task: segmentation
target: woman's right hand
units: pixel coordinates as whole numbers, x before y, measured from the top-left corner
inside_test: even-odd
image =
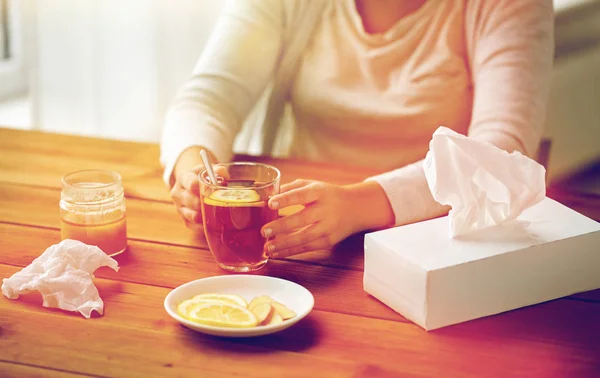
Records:
[[[200,164],[193,168],[188,170],[181,170],[176,175],[175,183],[170,193],[177,210],[183,219],[187,227],[193,230],[197,230],[202,228],[202,219],[201,208],[199,175],[204,169],[204,165]],[[228,178],[228,173],[226,168],[222,166],[217,166],[213,165],[213,169],[217,178]]]
[[[175,181],[172,187],[170,194],[178,212],[181,216],[189,229],[197,230],[202,228],[202,223],[199,175],[205,167],[200,156],[200,152],[203,148],[198,146],[194,146],[184,151],[180,156],[174,168]],[[228,173],[226,167],[213,165],[213,169],[216,175],[224,178],[228,178]],[[213,164],[218,162],[214,155],[210,151],[206,149],[209,159]]]
[[[178,212],[183,219],[187,227],[193,230],[202,229],[202,221],[200,195],[200,188],[198,174],[204,169],[204,165],[199,165],[190,170],[182,170],[177,173],[174,185],[171,190],[170,194]]]

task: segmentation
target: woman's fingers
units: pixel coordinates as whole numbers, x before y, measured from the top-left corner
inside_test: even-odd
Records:
[[[182,207],[186,207],[192,210],[199,211],[201,210],[200,198],[186,191],[182,191],[179,195],[179,203]]]
[[[280,193],[284,193],[290,191],[290,190],[299,188],[307,185],[311,182],[310,181],[302,179],[297,179],[292,182],[287,184],[285,184],[281,185],[280,189]]]
[[[171,192],[171,196],[178,211],[184,220],[188,228],[193,229],[202,229],[201,201],[199,195],[200,184],[198,175],[205,167],[201,165],[189,171],[179,173],[176,182]],[[230,178],[227,169],[223,166],[217,166],[215,169],[215,174],[224,178]]]
[[[268,241],[265,245],[266,250],[270,255],[279,251],[304,245],[314,241],[318,239],[325,234],[325,227],[320,223],[316,223],[294,232],[287,234],[280,234],[276,239]]]
[[[278,194],[272,197],[269,201],[269,207],[272,209],[279,209],[294,205],[306,205],[316,201],[321,197],[322,191],[322,187],[317,184],[312,184],[292,189],[283,193]]]
[[[297,205],[306,205],[304,209],[296,213],[269,223],[263,227],[262,232],[265,237],[276,237],[265,244],[266,252],[272,255],[287,255],[306,252],[306,251],[325,248],[331,246],[329,234],[328,222],[324,222],[325,216],[324,212],[328,209],[326,187],[325,183],[303,180],[298,180],[281,187],[281,193],[272,197],[269,201],[270,209],[279,209]]]
[[[186,221],[199,224],[202,223],[202,215],[200,211],[193,210],[189,208],[185,207],[180,207],[178,210],[182,216]]]
[[[187,228],[193,231],[197,232],[201,232],[203,229],[203,224],[201,223],[191,222],[184,218],[184,222]]]
[[[226,167],[224,166],[214,166],[214,171],[215,175],[222,177],[225,179],[229,179],[229,174]]]
[[[321,250],[327,250],[331,248],[328,238],[325,235],[313,241],[302,245],[284,249],[278,249],[270,253],[270,258],[281,258],[303,253]]]
[[[310,225],[317,222],[320,218],[320,208],[312,206],[311,207],[307,207],[298,212],[293,214],[268,223],[262,228],[262,235],[267,238],[287,233],[290,233],[296,230]]]
[[[199,194],[199,181],[198,177],[195,173],[191,171],[182,172],[178,180],[182,188],[191,193]]]

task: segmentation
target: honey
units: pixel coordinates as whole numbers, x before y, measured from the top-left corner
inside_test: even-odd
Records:
[[[63,178],[63,187],[60,204],[61,216],[61,239],[71,239],[78,240],[89,245],[96,245],[111,257],[125,251],[127,247],[126,214],[124,193],[120,175],[112,171],[89,170],[71,173]]]
[[[110,255],[115,255],[124,251],[127,246],[127,241],[126,222],[124,216],[112,222],[103,224],[85,224],[70,222],[66,219],[70,218],[67,216],[61,220],[61,239],[72,239],[81,241],[89,245],[96,245],[106,253]]]

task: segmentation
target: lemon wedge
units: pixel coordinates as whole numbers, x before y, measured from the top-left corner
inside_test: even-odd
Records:
[[[276,312],[272,312],[271,317],[267,319],[266,320],[264,324],[265,325],[267,326],[272,325],[277,325],[282,323],[283,321],[283,319],[280,314],[275,311]]]
[[[195,304],[188,314],[188,319],[201,324],[220,327],[237,328],[248,328],[255,327],[258,323],[256,316],[246,308],[235,304],[216,301],[202,301]]]
[[[274,301],[270,303],[270,304],[282,318],[284,320],[290,319],[296,316],[295,312],[279,302]]]
[[[210,300],[223,302],[238,305],[242,307],[247,308],[248,306],[247,302],[241,297],[237,295],[231,294],[207,293],[205,294],[200,294],[195,296],[190,300],[201,301]]]
[[[257,306],[261,304],[268,303],[270,303],[274,301],[274,299],[266,295],[262,295],[260,296],[254,297],[250,302],[248,306],[249,309],[252,310]]]
[[[276,301],[272,298],[263,294],[262,296],[258,296],[253,298],[248,305],[248,308],[252,311],[259,306],[264,304],[268,304],[274,308],[276,312],[280,315],[283,320],[287,320],[296,316],[295,312],[283,304]]]
[[[266,303],[261,303],[263,304],[258,305],[251,310],[255,315],[257,318],[259,324],[264,324],[266,320],[270,319],[274,310],[274,309],[270,304]]]

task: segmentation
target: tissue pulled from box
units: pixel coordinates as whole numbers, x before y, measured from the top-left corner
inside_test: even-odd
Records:
[[[103,302],[93,282],[93,274],[99,267],[107,266],[118,272],[118,263],[96,246],[91,246],[75,240],[66,239],[58,244],[51,246],[28,266],[4,280],[1,289],[3,294],[10,299],[17,299],[19,295],[38,290],[42,295],[44,307],[57,308],[69,311],[77,311],[89,319],[93,310],[103,315]]]
[[[516,151],[509,153],[489,143],[464,136],[445,127],[440,127],[434,132],[423,167],[429,188],[435,200],[441,204],[452,206],[449,215],[450,235],[454,237],[495,226],[515,219],[526,209],[536,204],[546,197],[545,170],[542,165]]]

